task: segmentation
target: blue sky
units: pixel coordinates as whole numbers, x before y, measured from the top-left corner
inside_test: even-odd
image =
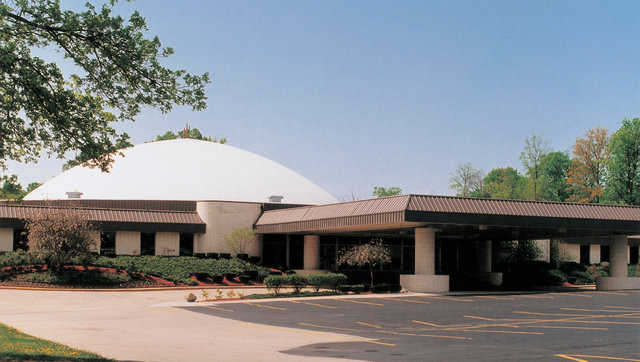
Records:
[[[535,132],[550,140],[553,149],[569,151],[576,138],[592,127],[601,126],[615,131],[622,118],[640,115],[639,63],[640,3],[629,1],[400,1],[260,1],[176,1],[140,0],[118,5],[124,15],[137,8],[147,20],[152,33],[177,52],[166,62],[169,67],[185,68],[194,73],[211,72],[214,81],[208,88],[208,109],[197,113],[181,107],[166,115],[146,108],[135,122],[117,126],[131,135],[135,143],[142,143],[169,129],[182,129],[187,122],[207,135],[228,137],[230,144],[266,156],[304,175],[340,199],[369,197],[374,186],[398,186],[408,193],[449,194],[448,175],[460,163],[469,162],[483,170],[510,165],[521,168],[518,156],[526,138]],[[19,173],[22,183],[47,180],[57,174],[63,161],[46,159],[35,165],[10,164],[9,173]]]

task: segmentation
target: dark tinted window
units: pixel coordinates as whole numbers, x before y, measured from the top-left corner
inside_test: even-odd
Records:
[[[115,242],[116,236],[116,232],[101,232],[100,254],[106,256],[114,256],[115,254],[116,240]]]
[[[28,239],[26,231],[23,229],[14,229],[13,236],[13,250],[15,251],[22,250],[26,251],[29,249],[28,244]]]
[[[155,255],[155,233],[141,233],[141,255]]]
[[[179,255],[184,256],[191,256],[193,255],[194,247],[194,234],[190,233],[181,233],[180,235],[179,248]]]
[[[610,260],[610,252],[609,245],[602,245],[600,246],[601,254],[601,262],[609,262]]]

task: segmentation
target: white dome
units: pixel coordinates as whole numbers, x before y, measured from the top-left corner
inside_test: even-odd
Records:
[[[116,156],[109,173],[104,173],[96,168],[92,169],[81,165],[72,168],[55,177],[27,195],[24,200],[67,199],[66,192],[81,191],[83,199],[128,199],[151,200],[210,200],[256,202],[267,202],[270,196],[283,196],[282,203],[303,204],[322,204],[338,202],[333,196],[307,179],[280,164],[250,152],[224,144],[188,139],[177,139],[173,140],[150,142],[122,150],[124,157]]]

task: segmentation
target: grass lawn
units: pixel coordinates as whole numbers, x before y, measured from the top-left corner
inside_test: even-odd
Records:
[[[37,360],[54,361],[110,361],[98,355],[88,352],[77,350],[64,345],[40,339],[27,335],[13,328],[0,323],[0,361],[5,360],[24,360],[33,361]]]

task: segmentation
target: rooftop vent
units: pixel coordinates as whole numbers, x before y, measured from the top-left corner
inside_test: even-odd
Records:
[[[82,192],[74,191],[70,192],[66,192],[68,199],[80,199],[83,194]]]
[[[268,200],[272,203],[280,203],[283,199],[285,197],[277,195],[271,195],[273,196],[269,196]]]

